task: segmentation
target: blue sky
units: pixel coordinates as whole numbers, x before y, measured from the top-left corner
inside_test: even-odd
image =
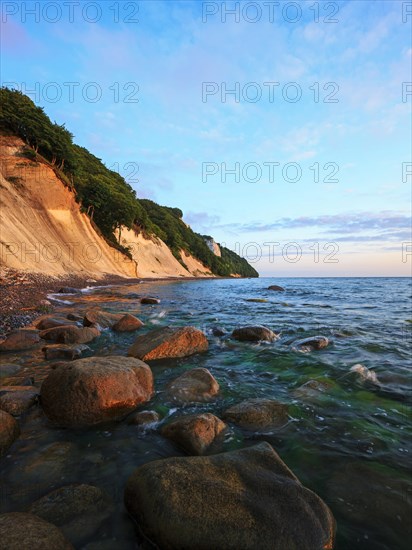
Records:
[[[411,46],[412,5],[403,1],[273,2],[150,2],[2,2],[2,83],[14,83],[36,101],[54,121],[67,124],[77,141],[128,178],[140,196],[181,208],[192,227],[248,257],[262,275],[303,276],[364,275],[410,275],[412,262],[410,223],[411,176],[405,174],[411,161],[411,107],[412,103]]]

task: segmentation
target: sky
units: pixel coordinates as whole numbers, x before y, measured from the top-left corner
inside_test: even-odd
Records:
[[[213,236],[216,241],[243,255],[264,276],[409,276],[412,265],[411,208],[412,2],[393,0],[239,2],[163,1],[3,1],[1,21],[1,83],[27,93],[55,122],[66,124],[78,144],[86,147],[109,167],[120,172],[142,197],[183,209],[185,219],[195,231]]]

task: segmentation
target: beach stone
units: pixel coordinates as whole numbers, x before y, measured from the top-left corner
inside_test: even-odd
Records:
[[[286,290],[283,287],[276,285],[272,285],[268,287],[268,290],[275,291],[279,291],[277,292],[284,291]]]
[[[60,528],[63,534],[76,546],[87,539],[91,538],[111,513],[111,502],[107,494],[99,488],[91,485],[83,484],[71,484],[57,489],[47,494],[33,503],[29,508],[29,512],[55,525]]]
[[[226,330],[220,327],[216,327],[216,326],[212,328],[212,334],[217,337],[221,337],[225,335],[226,334]]]
[[[332,549],[335,535],[335,523],[332,513],[319,496],[303,486],[268,443],[264,442],[249,448],[208,456],[184,457],[174,457],[150,462],[138,468],[127,481],[124,499],[127,510],[146,536],[160,548],[186,550],[215,548],[221,550],[255,550],[259,548],[275,550],[297,549],[301,550]]]
[[[21,365],[13,364],[0,364],[0,377],[8,377],[13,375],[20,371],[23,367]]]
[[[73,360],[81,358],[84,352],[89,351],[90,347],[84,344],[53,344],[44,346],[42,350],[47,360],[54,360],[58,359]]]
[[[249,298],[244,300],[248,302],[261,303],[267,303],[268,301],[269,300],[258,298]]]
[[[67,294],[80,294],[82,293],[80,289],[79,288],[69,287],[61,287],[58,292],[58,293]]]
[[[71,326],[62,326],[48,329],[40,332],[40,338],[57,343],[68,344],[85,344],[93,340],[100,335],[100,331],[94,327],[83,327]]]
[[[295,344],[301,351],[305,351],[318,350],[325,348],[329,345],[329,339],[324,336],[319,335],[317,336],[309,337],[305,339],[299,341]]]
[[[195,368],[184,373],[168,384],[166,391],[167,398],[172,401],[178,404],[183,404],[201,402],[207,402],[217,395],[220,389],[219,384],[210,371],[204,368]]]
[[[39,343],[40,339],[39,333],[34,330],[26,330],[16,330],[10,333],[0,344],[0,351],[6,352],[10,352],[30,349]]]
[[[92,425],[107,421],[120,419],[151,398],[153,394],[153,377],[149,366],[135,358],[118,356],[94,357],[79,359],[69,363],[60,363],[52,370],[43,383],[41,389],[41,402],[45,413],[50,420],[59,426],[68,427],[80,427]]]
[[[39,389],[32,386],[26,386],[0,386],[0,409],[13,415],[17,416],[25,412],[37,402],[39,395]]]
[[[156,411],[152,411],[146,410],[148,411],[141,411],[134,413],[128,417],[128,424],[137,425],[137,426],[146,427],[157,423],[160,419],[159,415]]]
[[[241,328],[235,329],[232,333],[232,337],[237,340],[242,341],[267,341],[271,342],[277,339],[278,335],[273,332],[273,331],[266,327],[257,325],[258,326],[246,326]]]
[[[4,455],[12,444],[18,437],[20,433],[19,425],[15,418],[8,413],[0,409],[0,458]],[[1,542],[1,536],[0,539]]]
[[[93,308],[86,311],[83,320],[83,325],[86,327],[90,327],[98,325],[101,329],[108,328],[112,328],[124,315],[123,313],[115,314],[104,311],[99,308]]]
[[[63,326],[75,326],[73,322],[69,321],[68,319],[60,318],[55,318],[50,317],[42,319],[36,324],[36,328],[39,330],[46,330],[52,328]]]
[[[203,332],[191,326],[177,328],[167,327],[159,328],[137,337],[132,346],[129,348],[128,355],[138,358],[145,361],[169,358],[176,358],[188,356],[208,350],[208,342],[206,337]]]
[[[227,426],[224,422],[214,415],[210,413],[203,413],[205,414],[192,415],[179,418],[163,427],[160,433],[165,437],[175,442],[190,454],[196,455],[200,455],[204,454],[220,434],[224,431]]]
[[[154,304],[152,305],[158,304],[160,303],[160,299],[155,298],[151,297],[142,297],[140,301],[141,304]]]
[[[141,320],[134,316],[130,314],[125,314],[122,318],[113,325],[113,330],[120,332],[129,332],[137,330],[145,324]]]
[[[54,525],[32,514],[12,512],[0,515],[0,543],[2,548],[9,550],[73,550],[75,549],[59,529]]]
[[[288,420],[288,406],[275,400],[255,398],[257,399],[249,399],[231,407],[223,413],[223,418],[228,421],[238,425],[243,428],[253,430],[275,428],[286,424]]]
[[[79,322],[83,322],[83,316],[76,314],[71,313],[67,314],[66,318],[71,321]]]
[[[334,385],[330,382],[324,381],[320,381],[313,379],[311,379],[294,390],[293,393],[294,397],[306,399],[315,399],[320,397]]]

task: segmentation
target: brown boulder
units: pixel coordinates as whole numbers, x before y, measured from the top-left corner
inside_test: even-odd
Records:
[[[268,290],[275,291],[284,291],[286,290],[282,287],[277,285],[272,285],[268,287]]]
[[[232,337],[237,340],[242,341],[267,341],[271,342],[277,339],[278,335],[273,332],[273,331],[266,327],[257,325],[258,326],[246,326],[241,328],[235,329],[232,333]]]
[[[138,468],[127,481],[124,498],[127,509],[145,535],[158,547],[164,549],[195,550],[233,550],[237,549],[248,550],[317,550],[333,548],[335,533],[335,523],[332,513],[319,496],[303,486],[268,443],[263,442],[253,447],[210,456],[175,457],[149,462]]]
[[[141,411],[134,413],[128,417],[128,423],[139,426],[143,428],[156,424],[160,419],[159,414],[155,411]]]
[[[120,419],[151,398],[153,394],[153,377],[149,366],[135,358],[117,356],[81,358],[69,363],[60,363],[50,373],[43,383],[41,389],[41,401],[45,413],[52,422],[64,427],[79,427],[97,424],[107,421]]]
[[[192,415],[179,418],[163,427],[160,433],[165,437],[173,441],[185,449],[189,454],[200,455],[204,454],[216,439],[226,428],[226,424],[217,417],[210,413]]]
[[[32,514],[15,512],[0,515],[0,543],[2,548],[9,550],[71,550],[75,550],[71,544],[57,527]]]
[[[295,346],[302,351],[319,350],[325,348],[329,345],[329,339],[324,336],[319,335],[317,336],[309,337],[305,339],[299,341],[295,343]]]
[[[6,352],[10,352],[24,350],[29,349],[33,347],[39,343],[40,339],[39,332],[32,330],[15,330],[8,335],[4,341],[0,342],[0,351]]]
[[[86,327],[95,326],[97,325],[101,328],[110,328],[121,319],[125,315],[121,313],[115,314],[104,311],[99,308],[93,308],[86,311],[83,321],[83,325]]]
[[[39,394],[39,390],[32,386],[0,386],[0,409],[13,415],[18,416],[26,411],[37,402]]]
[[[20,433],[19,425],[17,421],[8,413],[0,410],[0,458],[6,453],[8,449],[17,438]]]
[[[188,356],[208,350],[208,342],[206,337],[203,332],[191,326],[177,328],[165,327],[153,330],[141,336],[138,336],[128,352],[128,356],[133,356],[145,361],[169,358],[176,358]]]
[[[48,329],[44,331],[40,332],[40,338],[57,343],[68,344],[84,344],[90,342],[100,335],[100,331],[94,327],[81,327],[73,326],[67,325],[69,326],[62,326]]]
[[[36,323],[36,328],[39,330],[46,330],[52,328],[63,326],[75,326],[75,324],[67,319],[61,318],[57,318],[47,317],[42,319]]]
[[[142,297],[140,301],[141,304],[158,304],[160,303],[160,299],[155,298],[151,297]]]
[[[219,391],[219,385],[217,381],[207,369],[203,368],[196,368],[182,374],[168,385],[166,392],[167,398],[176,403],[183,404],[197,402],[206,402],[211,400]]]
[[[246,429],[254,430],[275,428],[286,424],[288,420],[288,406],[275,400],[258,398],[244,401],[227,409],[223,414],[223,418],[227,421],[238,425]]]
[[[42,350],[47,360],[63,359],[68,360],[80,359],[84,352],[90,350],[89,346],[82,344],[53,344],[51,345],[47,345],[42,348]]]
[[[114,331],[123,332],[129,332],[137,330],[145,324],[141,320],[134,316],[130,314],[125,314],[120,320],[115,323],[112,327]]]

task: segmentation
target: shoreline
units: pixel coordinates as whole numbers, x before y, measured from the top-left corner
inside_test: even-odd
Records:
[[[61,287],[71,287],[81,289],[96,287],[132,284],[138,284],[142,282],[183,281],[225,279],[233,279],[229,277],[172,277],[128,278],[108,274],[97,280],[88,275],[83,276],[75,274],[59,277],[55,277],[38,273],[30,273],[4,267],[0,274],[0,338],[4,338],[14,330],[31,324],[37,317],[54,311],[54,305],[48,300],[48,295],[57,293]]]

